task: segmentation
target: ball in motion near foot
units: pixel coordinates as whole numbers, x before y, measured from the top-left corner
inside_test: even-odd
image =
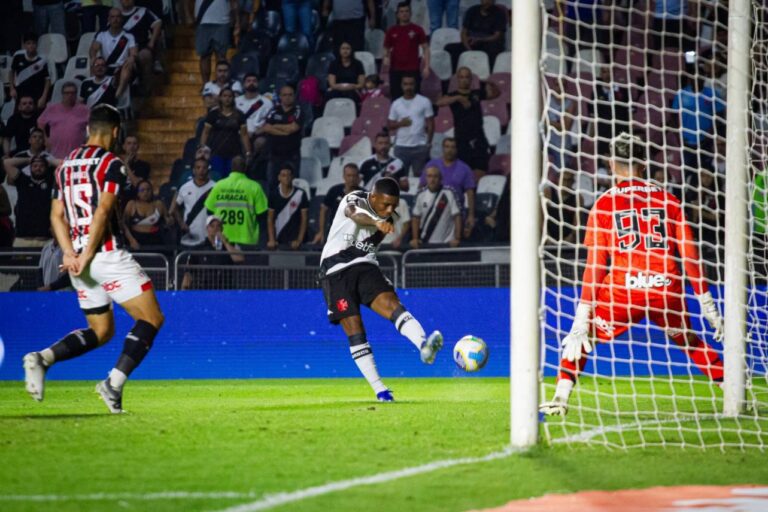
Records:
[[[453,351],[454,360],[458,367],[467,372],[474,372],[483,368],[487,362],[488,356],[488,349],[486,344],[481,338],[471,335],[466,335],[455,344]]]

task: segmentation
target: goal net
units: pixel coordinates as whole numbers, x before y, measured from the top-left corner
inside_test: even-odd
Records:
[[[646,143],[646,176],[679,198],[695,237],[707,283],[721,314],[723,309],[725,218],[726,88],[728,73],[728,10],[716,2],[690,2],[687,12],[655,12],[651,1],[610,1],[611,7],[571,7],[542,4],[542,106],[541,129],[544,154],[540,191],[542,204],[541,401],[552,399],[561,365],[561,343],[572,327],[587,255],[584,240],[588,215],[598,197],[614,184],[607,159],[611,138],[624,130],[638,136]],[[764,448],[768,443],[768,384],[765,377],[768,358],[768,296],[766,292],[768,213],[768,9],[761,0],[752,0],[748,143],[744,148],[749,166],[749,205],[728,205],[749,210],[746,302],[746,408],[738,417],[724,417],[722,387],[705,373],[711,371],[691,349],[668,337],[664,329],[646,319],[631,324],[627,332],[595,347],[570,396],[567,416],[542,416],[544,437],[551,442],[584,442],[620,448],[655,446]],[[703,316],[690,282],[686,278],[684,295],[692,332],[722,356],[723,346],[713,339],[713,331]],[[651,273],[631,276],[638,288],[653,288],[656,278]],[[678,253],[675,260],[684,269]]]

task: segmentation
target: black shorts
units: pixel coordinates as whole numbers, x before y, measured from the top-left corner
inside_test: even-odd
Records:
[[[473,170],[478,170],[487,171],[491,152],[490,147],[484,135],[482,135],[473,139],[457,141],[457,153],[458,158],[466,163]]]
[[[366,263],[355,265],[325,277],[321,281],[324,297],[327,304],[329,321],[334,324],[338,324],[343,318],[360,315],[360,304],[368,306],[383,292],[394,292],[393,285],[383,274],[379,267],[375,265]]]

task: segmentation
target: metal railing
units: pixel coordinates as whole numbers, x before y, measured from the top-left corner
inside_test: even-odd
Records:
[[[509,287],[509,247],[503,246],[475,247],[410,250],[402,255],[402,270],[400,283],[402,287],[420,287],[424,288],[437,287]]]

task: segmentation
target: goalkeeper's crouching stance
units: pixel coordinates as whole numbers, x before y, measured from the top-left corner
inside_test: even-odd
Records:
[[[548,415],[565,415],[570,394],[596,342],[607,342],[627,331],[633,324],[647,318],[663,329],[668,338],[684,351],[697,368],[715,382],[722,382],[723,366],[717,352],[693,332],[684,297],[683,274],[687,277],[699,302],[702,314],[714,331],[714,339],[722,340],[722,319],[704,278],[696,243],[679,200],[656,183],[639,177],[644,174],[645,146],[638,137],[623,133],[612,139],[609,164],[616,184],[596,201],[589,215],[584,243],[588,250],[580,301],[569,333],[562,341],[562,355],[555,393],[552,401],[541,404],[540,411]]]

